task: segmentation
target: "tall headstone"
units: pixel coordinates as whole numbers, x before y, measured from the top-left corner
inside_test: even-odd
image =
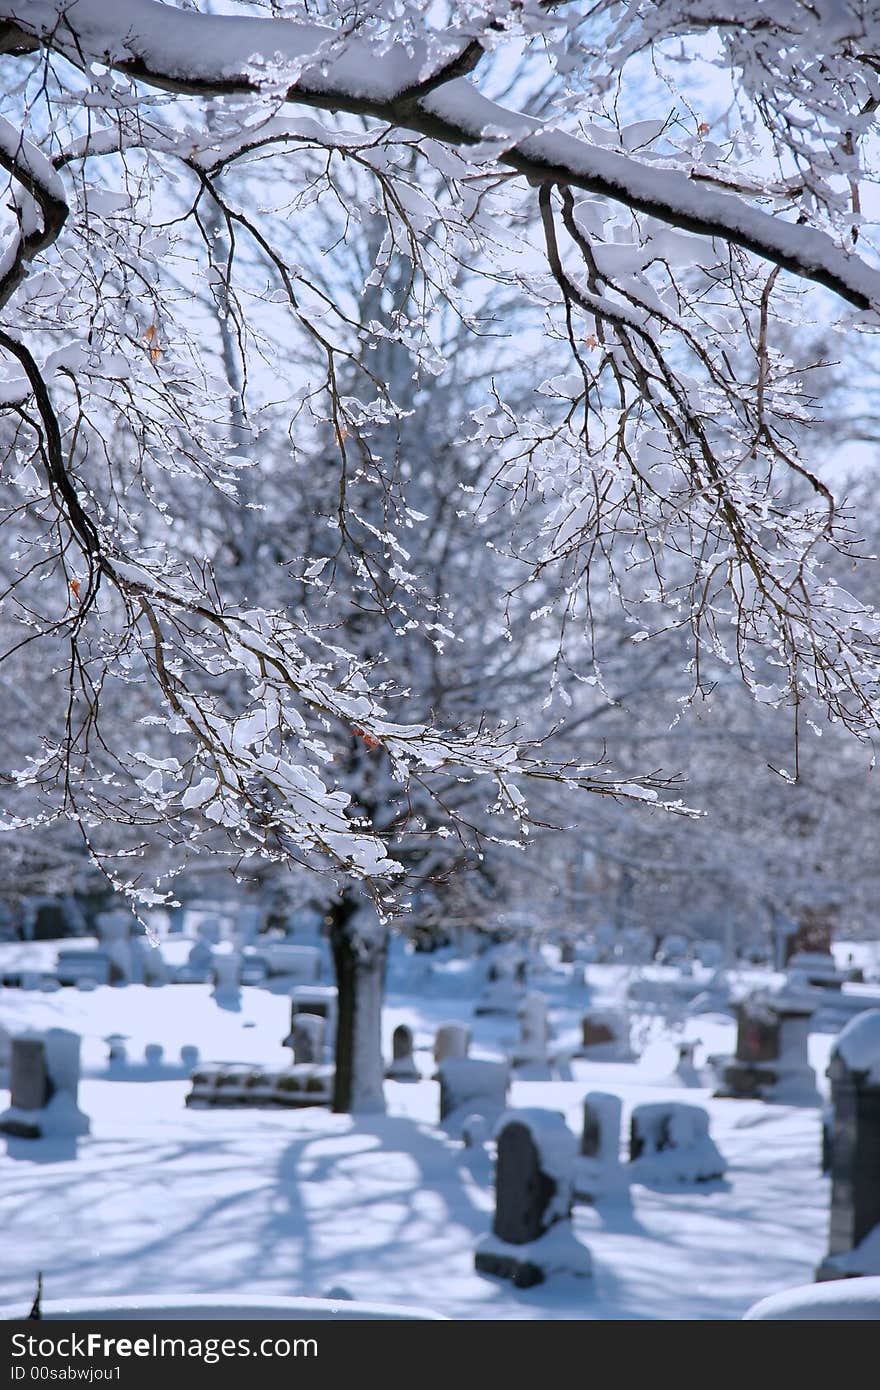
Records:
[[[506,1114],[498,1125],[495,1188],[495,1211],[491,1235],[479,1243],[475,1258],[476,1271],[509,1279],[519,1288],[541,1283],[552,1272],[565,1272],[585,1275],[591,1272],[589,1252],[573,1238],[570,1219],[573,1194],[573,1172],[577,1145],[561,1114],[549,1111],[528,1110]]]
[[[115,909],[96,915],[95,922],[102,949],[110,961],[110,983],[119,984],[131,982],[133,978],[135,961],[131,946],[131,936],[135,921],[133,914],[127,909]]]
[[[575,1197],[591,1202],[627,1186],[628,1179],[620,1160],[622,1102],[617,1095],[599,1092],[590,1092],[584,1098],[580,1154],[575,1165]]]
[[[211,967],[215,996],[238,996],[241,983],[241,954],[226,942],[212,950]]]
[[[385,1073],[386,1078],[406,1082],[420,1080],[420,1074],[414,1060],[414,1040],[412,1030],[406,1025],[401,1024],[395,1028],[392,1038],[392,1059]]]
[[[872,1273],[859,1250],[860,1245],[880,1228],[880,1010],[870,1010],[855,1017],[842,1031],[833,1046],[827,1074],[831,1083],[831,1134],[828,1149],[831,1177],[831,1211],[828,1255],[816,1274],[820,1280]]]
[[[546,996],[537,992],[530,992],[522,999],[518,1012],[521,1034],[512,1058],[514,1065],[537,1065],[546,1066],[549,1033]]]

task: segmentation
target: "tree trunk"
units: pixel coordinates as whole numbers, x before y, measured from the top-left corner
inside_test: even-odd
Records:
[[[381,1021],[387,946],[387,928],[381,924],[372,906],[346,889],[330,910],[330,941],[334,962],[338,992],[338,1010],[333,1110],[338,1113],[384,1112],[383,1065],[381,1046]]]

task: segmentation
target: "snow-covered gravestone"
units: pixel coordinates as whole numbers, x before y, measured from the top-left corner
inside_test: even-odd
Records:
[[[530,1065],[546,1066],[549,1031],[547,1016],[547,1003],[546,996],[537,992],[530,992],[525,997],[518,1008],[521,1034],[511,1060],[515,1066]]]
[[[401,1024],[395,1028],[392,1038],[392,1060],[385,1072],[386,1078],[406,1082],[420,1080],[420,1074],[413,1059],[414,1043],[412,1030],[406,1025]]]
[[[80,1037],[64,1029],[51,1029],[46,1031],[21,1034],[12,1039],[10,1071],[10,1106],[0,1117],[0,1131],[22,1138],[35,1139],[46,1137],[83,1135],[89,1132],[89,1120],[78,1108],[78,1086],[80,1074]]]
[[[294,1065],[307,1064],[318,1064],[323,1061],[324,1037],[326,1020],[322,1015],[300,1012],[293,1017],[290,1035]]]
[[[441,1025],[436,1029],[433,1053],[434,1059],[437,1064],[453,1059],[463,1059],[467,1057],[471,1039],[470,1029],[463,1025],[455,1023]]]
[[[240,990],[241,978],[241,954],[227,942],[213,948],[211,959],[211,969],[214,986],[215,997],[237,996]]]
[[[592,1092],[585,1095],[580,1153],[575,1165],[575,1196],[586,1201],[592,1201],[626,1187],[628,1183],[628,1174],[620,1159],[622,1102],[617,1095],[599,1092]]]
[[[199,1063],[200,1057],[199,1048],[191,1044],[183,1044],[180,1049],[180,1062],[182,1067],[191,1072]]]
[[[479,1015],[516,1013],[522,996],[526,962],[522,956],[508,951],[500,951],[491,962],[487,974],[487,983],[475,1007],[475,1013]]]
[[[562,1273],[587,1276],[592,1272],[589,1250],[574,1238],[571,1222],[574,1166],[577,1144],[562,1115],[553,1111],[527,1110],[506,1113],[496,1128],[497,1153],[495,1187],[495,1212],[491,1234],[479,1242],[474,1261],[478,1272],[509,1279],[518,1287],[528,1287],[543,1282],[551,1273]]]
[[[817,1273],[819,1280],[859,1275],[880,1274],[880,1010],[872,1010],[856,1016],[842,1031],[833,1046],[827,1074],[831,1083],[832,1110],[830,1151],[831,1193],[829,1252]]]
[[[294,1043],[293,1031],[297,1018],[303,1014],[320,1016],[325,1022],[324,1035],[325,1046],[334,1051],[335,1047],[338,1002],[336,986],[299,986],[293,987],[291,994],[291,1031],[281,1045],[293,1047]]]
[[[808,1062],[809,1023],[815,1008],[791,999],[783,992],[772,993],[759,991],[736,1004],[738,1027],[735,1057],[723,1060],[717,1097],[743,1099],[760,1099],[786,1104],[819,1104],[815,1073]]]
[[[127,983],[132,981],[134,971],[135,959],[131,944],[132,931],[136,920],[131,912],[125,909],[115,909],[96,915],[95,922],[102,949],[110,961],[110,983]]]
[[[667,1102],[636,1105],[631,1116],[629,1175],[631,1179],[649,1184],[670,1182],[681,1183],[704,1182],[722,1178],[726,1170],[725,1161],[709,1133],[709,1117],[703,1107]]]
[[[438,1071],[440,1086],[440,1123],[451,1133],[460,1132],[462,1124],[472,1116],[478,1114],[493,1122],[506,1110],[510,1076],[509,1066],[503,1062],[466,1058],[452,1058],[441,1062]]]

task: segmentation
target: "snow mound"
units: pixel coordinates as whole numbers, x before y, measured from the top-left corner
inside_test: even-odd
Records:
[[[866,1073],[868,1082],[880,1085],[880,1009],[865,1012],[852,1019],[841,1032],[832,1049],[832,1056],[839,1056],[851,1072]]]
[[[871,1276],[795,1287],[770,1296],[751,1306],[744,1316],[744,1320],[880,1320],[880,1277]]]

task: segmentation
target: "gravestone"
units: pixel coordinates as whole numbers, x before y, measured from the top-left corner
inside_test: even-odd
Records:
[[[467,1058],[471,1039],[470,1029],[464,1025],[453,1023],[438,1026],[436,1031],[433,1052],[434,1060],[438,1065],[447,1060]]]
[[[631,1045],[629,1020],[624,1013],[611,1010],[583,1014],[581,1021],[582,1044],[574,1055],[606,1061],[631,1061],[634,1056]]]
[[[628,1179],[620,1160],[620,1147],[622,1103],[617,1095],[600,1092],[590,1092],[584,1098],[580,1155],[576,1162],[574,1181],[576,1198],[590,1202],[626,1186]]]
[[[842,1030],[833,1047],[827,1073],[831,1083],[830,1142],[826,1145],[831,1177],[831,1209],[828,1254],[816,1274],[819,1280],[871,1274],[876,1271],[858,1247],[870,1239],[876,1244],[880,1223],[880,1009],[859,1014]]]
[[[591,1273],[589,1252],[573,1238],[570,1219],[573,1190],[573,1169],[577,1146],[560,1113],[528,1110],[506,1114],[498,1124],[495,1188],[495,1211],[491,1234],[478,1244],[474,1265],[478,1272],[509,1279],[518,1287],[528,1287],[543,1282],[549,1273],[564,1272],[584,1275]]]
[[[211,957],[211,970],[214,986],[214,993],[218,996],[234,996],[239,994],[241,981],[241,954],[227,943],[221,945],[213,949]]]
[[[80,1070],[80,1037],[67,1030],[54,1028],[45,1031],[22,1034],[13,1038],[10,1068],[10,1108],[0,1116],[0,1130],[18,1138],[37,1139],[48,1136],[67,1136],[88,1133],[89,1119],[78,1109],[77,1098]]]
[[[11,1055],[10,1082],[10,1096],[12,1107],[27,1111],[37,1111],[42,1109],[51,1097],[52,1090],[47,1068],[44,1042],[42,1037],[25,1035],[13,1040]]]
[[[302,1012],[293,1016],[290,1033],[294,1065],[321,1063],[323,1059],[324,1037],[326,1021],[323,1016]]]
[[[420,1074],[413,1059],[414,1041],[412,1030],[406,1025],[401,1024],[396,1027],[392,1036],[392,1060],[385,1072],[386,1078],[401,1081],[416,1081],[420,1079]]]
[[[325,1020],[324,1040],[325,1048],[332,1056],[335,1051],[335,1043],[337,1019],[337,988],[333,986],[316,986],[295,986],[291,991],[291,1031],[283,1041],[284,1046],[293,1046],[293,1029],[296,1018],[301,1014],[317,1015]]]
[[[494,1122],[505,1109],[510,1081],[510,1071],[507,1063],[469,1058],[449,1058],[439,1064],[438,1073],[440,1088],[440,1122],[449,1132],[459,1132],[464,1121],[473,1114],[480,1114]]]
[[[107,1062],[111,1065],[124,1065],[127,1061],[126,1036],[118,1034],[110,1034],[104,1040],[108,1046]]]
[[[518,1009],[521,1035],[512,1058],[514,1065],[534,1065],[547,1066],[547,1049],[549,1034],[546,996],[537,992],[530,992],[525,996]]]
[[[110,984],[120,984],[132,981],[134,970],[134,954],[131,947],[131,936],[136,920],[130,911],[123,909],[114,909],[96,915],[95,924],[101,943],[101,948],[110,961]]]
[[[267,972],[270,977],[288,977],[293,980],[306,984],[319,980],[321,969],[321,952],[318,947],[299,945],[283,942],[268,942],[261,946],[259,954],[266,964]]]
[[[575,960],[575,944],[572,939],[566,937],[561,940],[560,945],[560,953],[559,958],[561,964],[573,964]]]
[[[180,1060],[181,1064],[185,1069],[190,1070],[194,1069],[199,1064],[200,1056],[198,1047],[194,1045],[183,1045],[180,1049]]]
[[[144,1051],[144,1062],[146,1066],[153,1068],[161,1066],[164,1055],[164,1049],[163,1045],[155,1043],[150,1043],[145,1046]]]
[[[757,992],[734,1005],[738,1024],[735,1056],[720,1059],[720,1084],[714,1095],[725,1098],[770,1100],[780,1103],[819,1103],[815,1072],[808,1063],[809,1021],[815,1011],[813,1005],[800,1003],[781,993]]]
[[[87,979],[93,980],[97,985],[105,985],[111,982],[111,962],[107,951],[101,948],[91,949],[84,947],[65,947],[58,950],[55,975],[62,985],[79,985],[82,980]]]
[[[479,1015],[515,1013],[522,997],[526,971],[526,961],[518,951],[503,948],[494,954],[487,971],[487,983],[475,1007],[475,1013]]]
[[[723,1177],[727,1166],[709,1133],[709,1116],[702,1107],[669,1102],[658,1102],[635,1106],[632,1112],[630,1134],[630,1178],[649,1183],[666,1183],[705,1182]]]

